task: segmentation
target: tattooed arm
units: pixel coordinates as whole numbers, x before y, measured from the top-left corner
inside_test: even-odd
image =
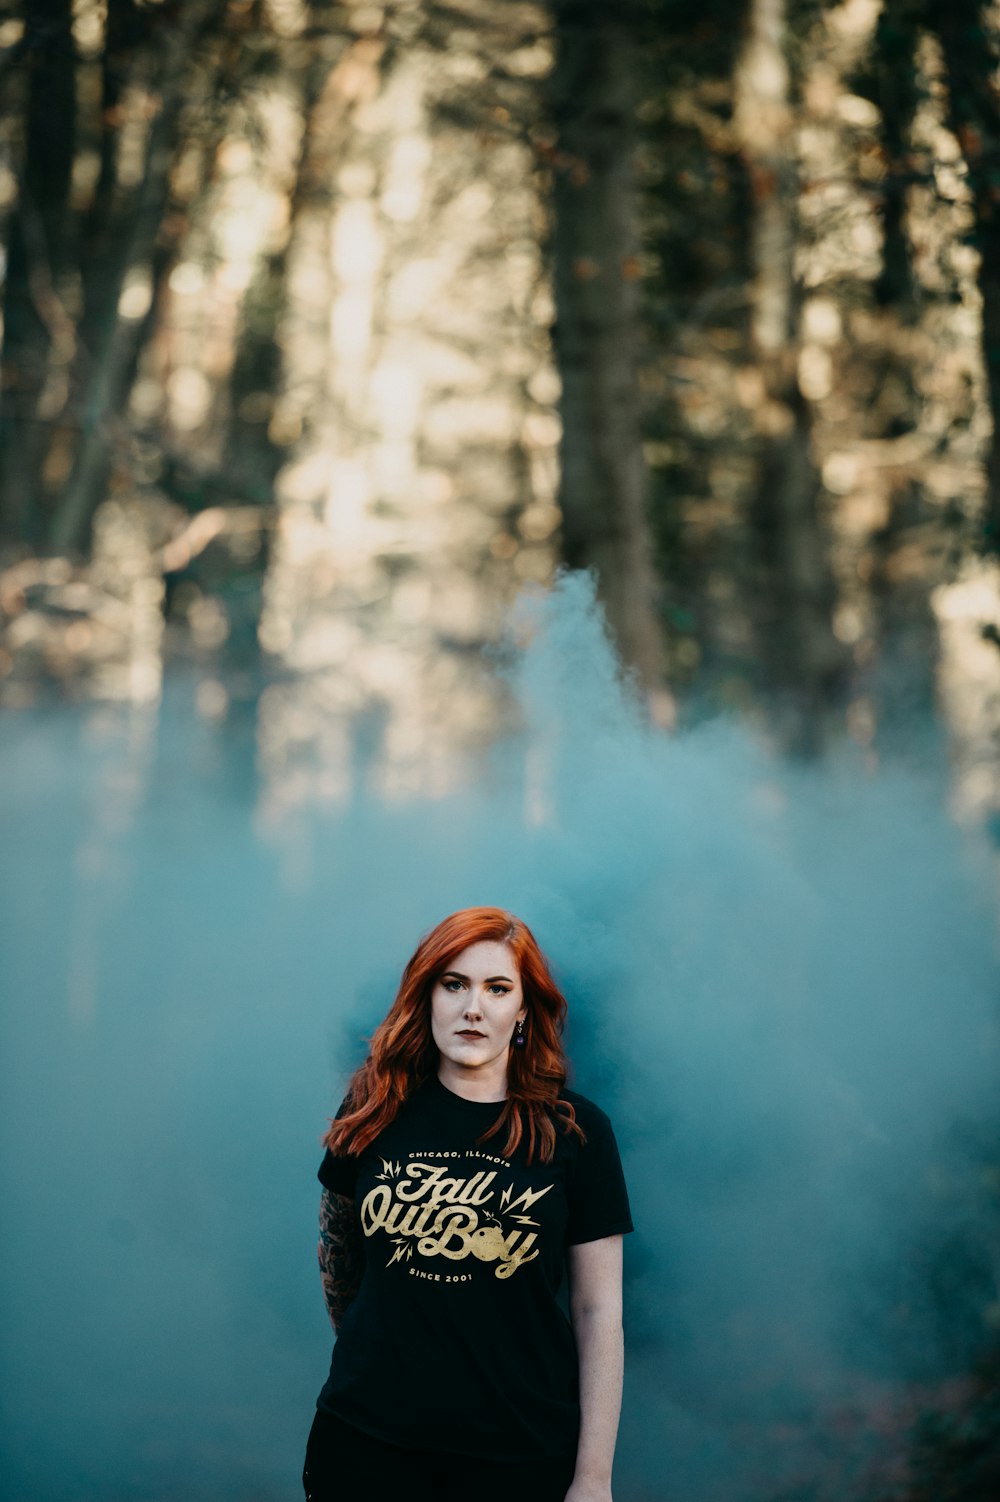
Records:
[[[323,1290],[328,1313],[335,1332],[339,1329],[347,1308],[358,1292],[363,1265],[363,1250],[359,1220],[352,1198],[324,1189],[321,1197],[318,1254]]]

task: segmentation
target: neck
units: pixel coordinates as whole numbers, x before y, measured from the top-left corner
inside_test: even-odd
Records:
[[[470,1100],[484,1102],[501,1102],[507,1098],[507,1074],[506,1061],[501,1058],[486,1069],[466,1068],[441,1056],[438,1063],[437,1078],[453,1093]]]

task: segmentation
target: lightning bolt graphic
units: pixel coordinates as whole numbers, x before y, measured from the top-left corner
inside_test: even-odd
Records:
[[[412,1253],[412,1248],[409,1247],[407,1243],[400,1241],[397,1245],[393,1254],[386,1266],[390,1266],[394,1263],[402,1260],[408,1254]]]
[[[519,1207],[524,1211],[529,1210],[533,1204],[550,1191],[553,1186],[551,1184],[538,1191],[526,1189],[514,1200],[510,1204],[507,1208],[512,1211]]]
[[[506,1209],[508,1203],[512,1194],[513,1185],[508,1185],[501,1195],[500,1205],[501,1209]]]
[[[527,1216],[520,1214],[512,1214],[511,1218],[519,1224],[527,1226],[537,1226],[539,1223]]]

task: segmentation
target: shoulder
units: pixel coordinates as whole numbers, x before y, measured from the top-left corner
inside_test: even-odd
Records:
[[[358,1161],[356,1157],[345,1155],[334,1155],[327,1147],[316,1175],[324,1189],[343,1196],[353,1195],[357,1180],[358,1168]]]
[[[613,1134],[611,1120],[604,1110],[588,1097],[572,1089],[564,1088],[559,1092],[559,1099],[564,1100],[573,1107],[576,1121],[588,1137],[600,1137]]]
[[[567,1132],[559,1135],[570,1161],[567,1182],[569,1209],[566,1236],[567,1246],[573,1246],[627,1233],[633,1229],[628,1193],[618,1145],[609,1115],[590,1098],[577,1091],[565,1089],[559,1095],[573,1107],[576,1119],[586,1138],[582,1143],[575,1133]]]

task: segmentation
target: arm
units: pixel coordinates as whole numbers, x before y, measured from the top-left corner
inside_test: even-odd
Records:
[[[611,1502],[611,1473],[620,1410],[623,1374],[622,1294],[622,1237],[617,1235],[569,1247],[570,1296],[571,1316],[578,1351],[580,1382],[581,1423],[575,1474],[564,1502]]]
[[[332,1326],[337,1332],[348,1306],[358,1292],[363,1266],[363,1249],[360,1226],[353,1199],[324,1188],[321,1196],[318,1256],[325,1302]]]

